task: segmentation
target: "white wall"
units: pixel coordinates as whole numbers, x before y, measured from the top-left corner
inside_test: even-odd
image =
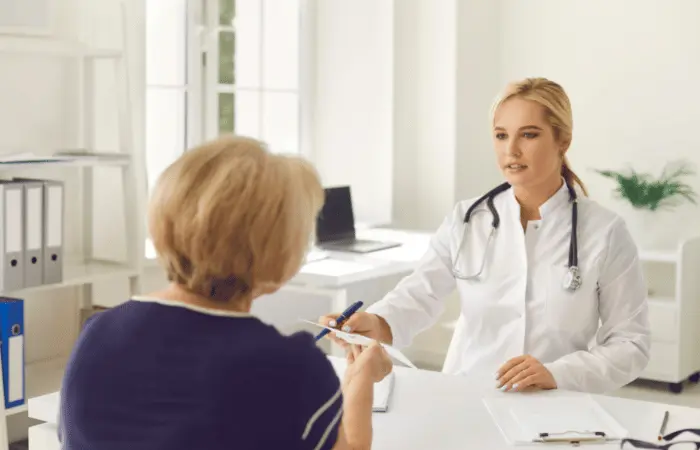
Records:
[[[393,71],[392,32],[393,24],[391,0],[324,0],[316,2],[315,65],[315,85],[313,114],[315,119],[313,150],[314,159],[326,186],[345,184],[351,185],[353,198],[356,202],[355,216],[359,222],[386,223],[390,218],[390,210],[386,206],[391,205],[392,187],[390,173],[392,165],[392,133],[391,129],[393,109],[392,98]],[[372,179],[368,184],[364,179]]]
[[[543,75],[561,83],[570,95],[574,113],[574,137],[569,155],[574,168],[587,184],[594,199],[621,212],[632,223],[638,217],[610,194],[614,184],[593,173],[591,169],[623,169],[628,166],[658,175],[666,161],[688,158],[700,169],[700,135],[696,132],[700,118],[700,28],[700,3],[693,0],[666,2],[647,0],[564,2],[553,0],[533,0],[526,2],[508,0],[502,2],[500,20],[502,24],[501,80]],[[668,227],[660,231],[669,235],[697,234],[700,207],[685,204],[673,214],[687,214],[688,220],[662,221]],[[700,176],[688,180],[700,193]]]
[[[458,1],[457,17],[456,68],[457,73],[456,90],[456,118],[455,179],[454,189],[457,201],[479,196],[503,181],[496,162],[491,136],[490,111],[493,100],[502,87],[500,50],[502,22],[500,16],[500,2],[496,0],[475,0],[470,2]]]
[[[394,185],[393,224],[398,227],[428,229],[434,228],[454,204],[454,172],[456,93],[456,0],[402,0],[394,3],[394,90],[393,94],[394,116],[393,179]]]

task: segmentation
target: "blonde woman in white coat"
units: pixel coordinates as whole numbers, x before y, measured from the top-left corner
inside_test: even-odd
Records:
[[[497,162],[507,182],[483,197],[459,202],[437,230],[418,268],[379,302],[352,316],[343,328],[400,347],[408,346],[416,335],[435,323],[444,309],[443,299],[456,288],[461,302],[461,315],[442,371],[463,375],[473,371],[494,373],[496,387],[506,391],[561,389],[600,393],[612,391],[636,379],[649,362],[650,337],[645,282],[636,246],[620,216],[588,199],[585,187],[571,168],[566,157],[572,138],[572,113],[569,99],[561,85],[541,77],[508,84],[492,110],[492,135]],[[320,319],[334,326],[334,314]]]

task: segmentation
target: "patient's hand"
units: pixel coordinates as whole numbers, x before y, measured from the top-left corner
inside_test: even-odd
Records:
[[[550,371],[545,367],[535,358],[529,355],[525,355],[510,359],[498,371],[497,376],[498,382],[497,387],[505,391],[522,391],[543,390],[556,389],[557,385],[555,380]]]
[[[375,383],[380,381],[392,371],[393,364],[385,349],[381,345],[378,341],[374,341],[369,347],[363,347],[359,345],[348,345],[347,350],[347,355],[348,367],[346,372],[348,380],[356,376],[365,377]]]

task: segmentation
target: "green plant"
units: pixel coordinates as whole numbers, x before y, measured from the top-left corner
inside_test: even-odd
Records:
[[[681,180],[684,177],[696,174],[692,169],[688,168],[686,164],[681,164],[668,165],[664,168],[660,177],[655,179],[650,173],[639,173],[630,168],[626,173],[609,170],[596,170],[600,175],[617,181],[617,187],[615,191],[620,197],[626,199],[634,207],[640,209],[647,209],[653,211],[678,205],[684,199],[695,204],[696,195],[691,186]]]

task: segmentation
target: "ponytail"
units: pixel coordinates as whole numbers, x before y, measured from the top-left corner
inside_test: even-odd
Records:
[[[577,184],[584,194],[585,196],[589,196],[587,190],[585,186],[581,180],[570,167],[569,163],[566,157],[564,157],[561,170],[561,174],[565,181],[568,186],[574,187],[575,184]]]

